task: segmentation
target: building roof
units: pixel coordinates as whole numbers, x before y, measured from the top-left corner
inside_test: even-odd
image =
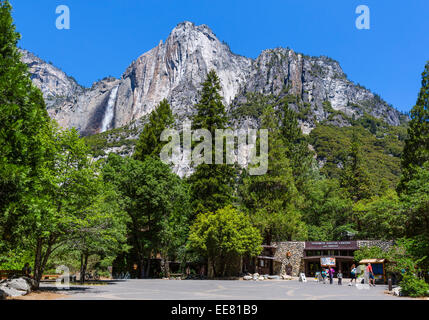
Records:
[[[271,260],[281,262],[281,261],[275,258],[276,257],[266,256],[257,256],[257,259],[266,260]]]
[[[383,263],[387,260],[385,259],[364,259],[359,262],[360,264],[375,263]]]

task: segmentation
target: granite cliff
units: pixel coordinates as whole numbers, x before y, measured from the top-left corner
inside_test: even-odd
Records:
[[[28,64],[33,81],[43,92],[49,113],[63,127],[75,127],[84,135],[90,135],[125,126],[137,121],[151,112],[162,99],[168,98],[178,122],[189,117],[193,112],[193,106],[198,99],[198,92],[201,84],[209,70],[214,69],[220,77],[225,104],[230,111],[243,106],[247,102],[249,93],[278,96],[295,96],[301,104],[290,104],[298,112],[305,106],[305,117],[300,120],[304,133],[309,133],[318,122],[329,119],[334,124],[340,126],[350,125],[346,117],[360,118],[365,113],[383,120],[390,125],[399,125],[403,116],[379,97],[363,87],[348,80],[338,62],[326,57],[310,57],[282,47],[263,51],[257,59],[251,59],[232,53],[227,44],[221,42],[207,25],[197,26],[190,22],[183,22],[176,26],[166,40],[131,63],[120,79],[106,78],[93,84],[92,88],[83,88],[73,79],[59,69],[23,50],[23,61]],[[251,116],[247,120],[243,118],[233,122],[237,127],[244,120],[252,126],[257,124]]]

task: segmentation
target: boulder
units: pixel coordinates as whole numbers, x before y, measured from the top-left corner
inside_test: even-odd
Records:
[[[5,295],[9,297],[17,297],[22,296],[28,293],[25,291],[18,290],[5,286],[1,286],[0,289],[1,292],[4,292]]]
[[[7,296],[7,295],[1,288],[0,290],[0,300],[6,300]]]
[[[25,295],[29,293],[37,287],[37,283],[33,279],[26,277],[19,277],[21,278],[8,279],[0,282],[0,300],[2,296],[16,297]]]
[[[281,276],[283,280],[292,280],[292,276],[284,274]]]
[[[31,291],[31,285],[23,278],[19,278],[15,279],[12,279],[7,282],[6,286],[12,289],[14,289],[20,291],[24,291],[27,293]]]
[[[397,287],[392,290],[393,291],[393,295],[396,296],[401,296],[401,287]]]
[[[246,275],[248,276],[244,276],[243,279],[244,280],[251,280],[254,278],[252,276]]]
[[[26,278],[25,276],[21,278],[23,279],[27,282],[30,287],[30,291],[36,290],[38,287],[37,283],[34,279],[27,277]]]
[[[264,276],[259,276],[258,280],[262,281],[265,280]]]

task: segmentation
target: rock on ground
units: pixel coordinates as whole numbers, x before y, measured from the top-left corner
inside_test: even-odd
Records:
[[[33,279],[26,277],[21,277],[19,278],[11,279],[7,279],[0,282],[0,299],[7,297],[17,297],[25,295],[29,293],[36,288],[36,283]]]
[[[0,300],[5,300],[7,298],[7,294],[1,289],[0,290]]]
[[[401,287],[397,287],[392,290],[393,291],[393,295],[396,296],[401,296]]]

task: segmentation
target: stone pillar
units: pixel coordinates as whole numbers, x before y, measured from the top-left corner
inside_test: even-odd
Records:
[[[292,276],[299,276],[299,273],[304,271],[304,259],[303,261],[304,254],[305,242],[297,242],[291,241],[287,242],[276,243],[277,248],[275,256],[276,260],[281,261],[282,264],[280,270],[280,275],[287,274],[290,268],[292,269]]]

